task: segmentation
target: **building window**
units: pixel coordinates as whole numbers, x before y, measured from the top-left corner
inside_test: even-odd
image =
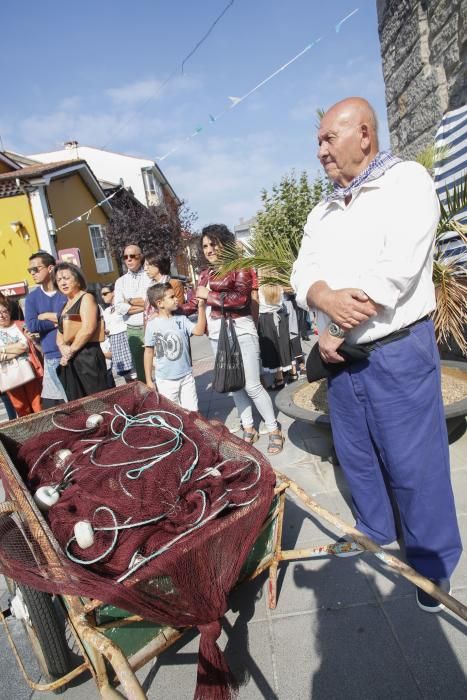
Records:
[[[163,203],[163,199],[162,190],[161,186],[152,170],[143,170],[143,178],[147,202],[148,206],[157,206]]]
[[[113,268],[112,260],[107,248],[104,232],[104,228],[100,225],[90,225],[89,228],[90,238],[96,266],[96,270],[98,274],[111,272]]]

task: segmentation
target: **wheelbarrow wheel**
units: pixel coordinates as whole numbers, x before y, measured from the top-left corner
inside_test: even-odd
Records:
[[[35,656],[43,673],[49,681],[53,681],[67,674],[72,668],[70,652],[66,639],[64,625],[60,620],[51,595],[34,589],[28,586],[8,580],[8,586],[12,595],[17,596],[26,614],[26,619],[22,620],[24,628],[29,638]],[[56,694],[63,693],[66,689],[66,684],[54,690]]]

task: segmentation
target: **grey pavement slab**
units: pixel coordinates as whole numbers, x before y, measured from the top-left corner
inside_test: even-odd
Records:
[[[467,638],[465,626],[443,611],[438,615],[420,614],[415,605],[412,590],[410,595],[398,600],[389,600],[384,605],[384,610],[401,650],[401,654],[410,668],[419,688],[421,698],[433,700],[448,698],[452,700],[464,700],[467,695]]]
[[[401,654],[400,648],[380,607],[375,605],[343,607],[339,609],[323,607],[319,610],[273,620],[275,660],[279,682],[279,698],[299,700],[346,700],[350,698],[362,700],[392,700],[397,697],[406,700],[419,700],[420,696],[416,682]]]
[[[25,682],[17,664],[11,648],[5,631],[2,624],[0,627],[0,645],[1,655],[0,666],[1,672],[0,679],[0,700],[26,700],[31,697],[32,691]],[[8,623],[8,627],[20,654],[24,665],[31,679],[36,682],[40,681],[41,675],[40,670],[28,639],[25,635],[21,622],[9,619]]]
[[[452,472],[452,482],[456,506],[456,510],[458,514],[467,514],[467,468],[461,468]]]
[[[230,596],[230,608],[225,617],[220,644],[240,684],[239,700],[310,700],[383,700],[397,698],[404,700],[464,700],[467,696],[467,625],[447,611],[437,616],[425,614],[415,606],[413,586],[370,553],[344,559],[327,556],[280,565],[278,581],[279,596],[276,610],[267,609],[268,581],[266,573],[235,590]],[[279,413],[278,418],[287,437],[282,454],[271,458],[272,465],[293,479],[323,506],[353,525],[349,492],[341,471],[334,461],[331,432],[323,427],[301,424]],[[139,671],[138,676],[149,699],[187,700],[192,698],[195,686],[199,637],[192,631],[156,660]],[[192,349],[200,410],[206,417],[221,419],[229,428],[239,424],[232,397],[217,395],[211,390],[213,359],[207,338],[193,338]],[[319,519],[294,498],[287,498],[282,542],[284,549],[326,544],[341,536],[336,528]],[[26,687],[0,628],[0,700],[52,698],[52,694],[32,692]],[[467,542],[467,435],[467,431],[451,444],[450,449],[454,490],[463,540]],[[467,603],[467,558],[464,554],[452,578],[453,595]],[[94,681],[80,680],[64,694],[68,700],[91,700],[98,697]],[[262,435],[254,447],[267,455],[267,435]],[[391,543],[385,550],[403,559],[398,543]],[[0,604],[6,604],[5,584],[0,577]],[[29,663],[33,663],[30,651],[25,645],[22,650]]]

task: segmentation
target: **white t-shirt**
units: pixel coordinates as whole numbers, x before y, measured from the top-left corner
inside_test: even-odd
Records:
[[[271,313],[281,310],[282,306],[282,292],[278,304],[272,304],[267,302],[264,295],[264,291],[261,285],[258,290],[259,306],[259,313]]]
[[[106,307],[103,311],[103,315],[105,326],[105,328],[109,335],[115,335],[122,332],[126,332],[127,328],[127,325],[121,313],[117,309],[114,305]]]
[[[2,351],[4,347],[9,344],[16,343],[21,343],[24,347],[26,355],[27,353],[28,345],[26,337],[23,334],[15,324],[13,324],[7,328],[0,328],[0,351]]]
[[[112,352],[111,351],[110,343],[108,338],[104,339],[100,344],[101,349],[104,354]],[[107,370],[111,369],[112,367],[112,360],[109,358],[105,357],[106,364]]]
[[[237,336],[248,334],[257,335],[257,331],[252,316],[244,316],[238,318],[232,319],[234,323],[235,329]],[[221,318],[211,318],[212,307],[208,306],[206,310],[208,333],[209,338],[215,340],[219,338],[221,323]]]
[[[191,374],[192,370],[189,339],[195,326],[189,319],[181,315],[174,315],[169,318],[155,316],[148,322],[145,332],[145,346],[154,348],[154,354],[156,361],[156,379],[169,380],[176,380]]]

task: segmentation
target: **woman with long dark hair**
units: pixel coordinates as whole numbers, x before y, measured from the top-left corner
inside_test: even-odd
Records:
[[[222,316],[221,305],[223,300],[224,311],[233,320],[242,355],[245,375],[245,388],[232,393],[243,428],[243,440],[252,445],[260,436],[254,425],[252,407],[252,401],[263,419],[269,434],[268,454],[273,455],[281,452],[284,440],[276,420],[271,399],[260,380],[260,355],[258,335],[251,313],[251,297],[254,281],[252,270],[233,271],[219,278],[215,276],[214,266],[218,259],[223,247],[235,245],[235,237],[224,224],[214,224],[203,228],[200,240],[200,248],[208,266],[201,272],[195,296],[206,301],[207,328],[214,354],[216,355]],[[184,313],[189,314],[196,310],[196,300],[182,306]]]

